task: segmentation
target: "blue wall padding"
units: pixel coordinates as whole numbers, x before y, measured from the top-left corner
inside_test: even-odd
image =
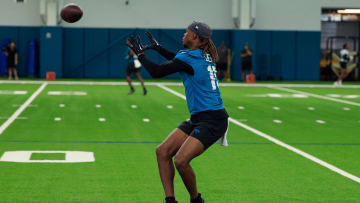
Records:
[[[7,57],[4,52],[2,52],[3,49],[7,47],[10,42],[10,39],[8,38],[4,38],[6,39],[3,39],[0,45],[0,52],[1,50],[0,55],[0,76],[6,76],[8,75],[7,64]]]
[[[73,28],[51,27],[21,27],[1,26],[0,31],[0,41],[6,38],[10,38],[16,42],[19,53],[19,59],[18,72],[21,77],[28,76],[27,69],[29,40],[40,40],[40,61],[41,77],[45,77],[46,71],[56,71],[57,77],[76,78],[124,78],[127,65],[126,55],[127,49],[125,42],[130,35],[140,35],[144,44],[149,44],[148,39],[144,33],[145,29],[101,28]],[[222,41],[235,52],[231,69],[231,76],[233,80],[241,80],[241,60],[240,53],[243,49],[245,43],[249,43],[250,47],[253,51],[253,71],[256,75],[258,80],[280,79],[287,80],[319,80],[320,76],[319,62],[320,58],[320,32],[304,31],[271,31],[249,30],[214,30],[212,39],[217,47]],[[179,49],[183,49],[182,40],[186,29],[149,29],[155,38],[166,48],[176,53]],[[155,51],[147,51],[147,57],[158,64],[167,61]],[[145,69],[141,67],[141,73],[144,78],[151,78]],[[165,77],[168,79],[179,78],[178,73]],[[52,32],[52,38],[48,40],[45,36],[46,32]]]
[[[30,40],[29,43],[27,61],[27,75],[33,77],[38,77],[39,69],[39,57],[38,42],[35,40]]]
[[[296,31],[279,31],[277,32],[273,32],[271,41],[272,43],[271,58],[272,58],[271,62],[271,66],[270,75],[276,80],[284,79],[285,80],[295,80],[296,76],[294,67],[295,67],[296,40]]]
[[[46,76],[46,72],[55,72],[57,78],[62,78],[63,68],[63,33],[61,27],[41,27],[40,30],[40,77],[45,78]]]
[[[84,76],[84,66],[83,62],[84,58],[84,30],[75,28],[71,29],[65,28],[63,31],[63,76],[69,78],[83,78]]]
[[[38,43],[40,40],[40,31],[39,27],[18,27],[18,33],[17,46],[19,54],[18,57],[19,63],[17,69],[18,73],[20,77],[30,76],[34,76],[32,75],[28,75],[27,66],[28,62],[29,63],[28,59],[29,53],[29,42],[32,40],[36,40]],[[38,67],[39,69],[39,64],[37,60],[37,69]],[[38,56],[39,57],[39,53],[37,53],[37,58]],[[34,75],[37,76],[39,75]]]
[[[241,59],[240,54],[243,49],[245,44],[248,43],[251,50],[253,50],[253,55],[256,55],[256,48],[255,50],[256,42],[256,31],[252,30],[237,30],[232,32],[232,49],[234,52],[234,56],[231,69],[231,76],[233,80],[241,80],[241,69],[242,71],[241,63]],[[256,62],[255,57],[252,58],[253,66],[253,67],[257,67],[256,66]],[[257,73],[257,69],[255,68],[254,68],[254,72]]]
[[[271,42],[272,36],[271,38],[272,32],[270,31],[257,31],[256,34],[256,55],[253,55],[255,58],[257,66],[256,67],[256,71],[253,72],[256,74],[258,80],[265,80],[269,77],[271,70],[271,65],[272,65],[271,61],[272,41]]]
[[[295,67],[296,75],[296,80],[320,80],[320,70],[319,66],[320,60],[320,53],[319,49],[320,39],[321,35],[320,32],[297,32],[296,51]]]

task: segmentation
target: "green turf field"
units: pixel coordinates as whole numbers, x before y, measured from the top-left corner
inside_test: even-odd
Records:
[[[137,85],[135,95],[127,95],[128,86],[115,84],[56,84],[50,83],[44,86],[40,80],[32,84],[0,84],[0,133],[0,156],[12,151],[35,151],[28,159],[30,163],[0,162],[0,202],[162,202],[164,197],[156,163],[155,148],[179,123],[189,118],[185,100],[155,84],[148,86],[149,94],[143,97],[141,88]],[[193,161],[192,165],[197,175],[198,188],[208,202],[360,202],[360,87],[355,84],[350,88],[345,88],[294,86],[279,86],[266,82],[271,86],[227,86],[221,87],[224,103],[231,118],[251,128],[279,140],[354,176],[349,178],[268,140],[232,121],[228,133],[229,147],[222,147],[217,144],[208,149],[204,154]],[[69,158],[63,151],[93,152],[96,161],[81,163],[61,163]],[[175,182],[176,199],[180,202],[189,202],[189,197],[180,177],[176,173]],[[165,87],[184,95],[183,86],[167,84]],[[60,163],[37,163],[36,161],[56,161]],[[10,91],[22,91],[21,95]],[[43,85],[44,89],[38,90]]]

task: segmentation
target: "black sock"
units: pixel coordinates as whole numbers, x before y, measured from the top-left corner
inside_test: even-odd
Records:
[[[166,197],[165,200],[175,200],[175,197]]]
[[[201,195],[199,192],[198,195],[196,198],[192,199],[191,198],[191,202],[201,202]]]

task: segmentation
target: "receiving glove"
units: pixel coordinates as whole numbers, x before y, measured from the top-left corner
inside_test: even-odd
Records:
[[[138,35],[136,40],[132,35],[127,41],[127,46],[131,49],[132,49],[134,53],[138,56],[144,53],[145,50],[142,44],[141,43],[140,35],[139,37]]]
[[[149,39],[149,40],[151,44],[145,47],[145,50],[149,49],[158,50],[162,47],[161,46],[156,39],[152,36],[150,32],[146,31],[145,33]]]

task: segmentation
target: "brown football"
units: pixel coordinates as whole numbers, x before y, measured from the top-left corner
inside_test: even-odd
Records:
[[[63,20],[69,23],[73,23],[76,22],[82,18],[83,12],[79,6],[75,4],[71,3],[66,5],[65,5],[63,9],[61,11],[60,15]]]

